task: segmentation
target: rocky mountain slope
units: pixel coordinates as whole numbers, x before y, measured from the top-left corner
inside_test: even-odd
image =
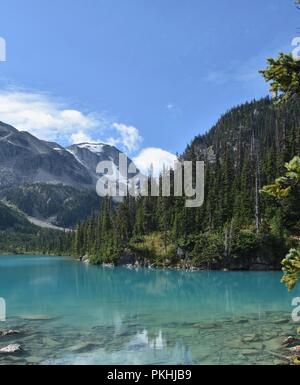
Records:
[[[91,177],[84,166],[75,159],[73,155],[58,145],[55,148],[52,143],[48,143],[40,140],[26,132],[21,132],[10,126],[0,122],[0,189],[4,188],[33,183],[61,183],[78,188],[91,188],[93,182]]]
[[[4,202],[11,203],[28,215],[60,227],[74,227],[77,222],[86,218],[94,212],[99,211],[100,199],[96,193],[96,184],[98,177],[96,173],[97,164],[101,161],[112,161],[116,173],[119,169],[119,156],[121,152],[115,147],[99,143],[94,144],[84,143],[75,145],[65,148],[56,143],[40,140],[27,132],[20,132],[15,128],[0,121],[0,199]],[[122,180],[127,177],[122,174]],[[130,174],[128,178],[135,175]]]
[[[112,161],[114,166],[114,174],[118,169],[120,172],[120,180],[128,179],[132,178],[137,173],[128,173],[128,175],[122,174],[122,171],[119,167],[119,157],[122,152],[115,147],[106,144],[98,143],[84,143],[80,144],[76,144],[66,148],[67,151],[74,156],[76,160],[88,170],[89,174],[92,177],[94,185],[100,176],[96,174],[96,169],[99,162],[108,161]],[[128,159],[128,166],[132,163],[132,159]]]

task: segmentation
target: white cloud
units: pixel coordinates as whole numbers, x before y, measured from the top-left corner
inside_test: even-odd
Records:
[[[53,141],[69,141],[74,133],[82,131],[86,133],[94,130],[102,124],[101,120],[94,114],[85,114],[80,111],[72,109],[68,109],[61,103],[54,100],[49,96],[45,94],[33,92],[15,91],[5,91],[0,93],[0,118],[1,120],[14,126],[21,131],[27,131],[41,139]]]
[[[8,90],[0,92],[0,120],[13,126],[21,131],[27,131],[39,138],[50,141],[54,141],[64,145],[83,142],[100,142],[109,143],[119,147],[125,151],[131,152],[138,149],[142,140],[137,128],[132,126],[117,122],[116,120],[108,117],[102,113],[86,113],[76,109],[70,108],[60,101],[47,94],[20,90]]]
[[[133,160],[134,162],[141,172],[147,175],[152,165],[153,168],[154,176],[158,176],[165,166],[167,168],[174,167],[174,162],[178,159],[175,155],[169,152],[159,148],[144,148]]]
[[[134,151],[138,149],[142,141],[142,138],[139,133],[138,129],[132,126],[128,126],[124,124],[117,123],[113,123],[113,128],[115,128],[120,135],[120,143],[122,143],[129,152],[130,152]],[[117,138],[116,143],[118,143],[118,139]]]
[[[88,135],[82,131],[79,131],[79,132],[72,134],[71,137],[72,143],[76,144],[85,143],[89,143],[93,142],[93,139]]]

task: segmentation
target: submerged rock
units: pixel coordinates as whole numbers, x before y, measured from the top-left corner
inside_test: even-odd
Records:
[[[54,317],[45,315],[28,315],[21,317],[26,321],[50,321],[58,319],[56,318],[58,317]]]
[[[89,342],[84,342],[77,344],[68,349],[71,352],[82,353],[91,351],[96,349],[99,348],[99,345]]]
[[[232,320],[236,323],[239,324],[245,324],[249,322],[249,319],[244,317],[236,317]]]
[[[11,344],[5,347],[1,348],[0,349],[0,354],[14,354],[22,352],[23,350],[19,344]]]
[[[20,334],[21,332],[17,330],[9,329],[3,329],[1,330],[0,328],[0,337],[4,337],[13,335]]]
[[[280,318],[282,319],[273,320],[272,323],[277,324],[286,324],[290,322],[290,319],[288,318]]]
[[[39,357],[35,356],[31,356],[27,358],[27,365],[37,365],[41,363],[42,359]]]
[[[45,337],[41,339],[43,340],[41,341],[44,346],[50,348],[48,347],[52,348],[55,348],[60,346],[60,343],[54,339],[49,337]]]
[[[242,355],[247,357],[248,356],[255,356],[259,354],[259,351],[255,349],[249,349],[251,348],[244,349],[244,347],[241,351],[241,353]]]
[[[287,361],[286,360],[277,358],[277,360],[276,358],[273,362],[273,365],[278,366],[280,366],[287,365]]]
[[[262,339],[258,336],[260,335],[254,334],[246,334],[248,335],[244,335],[242,339],[242,342],[248,343],[260,341]]]
[[[266,350],[274,352],[275,351],[281,351],[282,349],[282,344],[281,346],[282,341],[280,337],[275,337],[275,338],[265,341],[264,342],[264,343]]]
[[[202,322],[201,323],[197,323],[192,325],[193,327],[193,328],[210,329],[214,329],[220,327],[218,326],[221,326],[216,323],[212,322],[213,323]]]
[[[292,336],[290,336],[286,338],[283,342],[283,346],[290,347],[294,346],[292,345],[300,344],[300,339]]]

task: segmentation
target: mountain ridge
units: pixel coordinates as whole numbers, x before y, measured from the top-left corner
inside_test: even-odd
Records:
[[[82,143],[64,147],[56,143],[38,139],[38,138],[26,131],[19,131],[14,127],[0,121],[0,189],[10,187],[18,186],[30,183],[53,183],[66,185],[83,190],[96,188],[96,182],[98,178],[96,172],[97,164],[102,161],[113,161],[114,165],[119,169],[119,155],[124,153],[114,146],[103,143]],[[132,159],[128,159],[129,164],[133,163]],[[129,178],[136,174],[129,174]],[[94,150],[97,147],[99,151]]]
[[[74,227],[79,220],[83,220],[91,214],[99,211],[101,198],[96,195],[96,184],[99,177],[96,172],[97,164],[102,161],[112,161],[114,170],[119,170],[119,155],[123,153],[115,147],[104,143],[82,143],[64,147],[57,143],[41,140],[26,131],[19,131],[13,126],[0,122],[0,199],[14,205],[27,215],[36,219],[37,223],[45,221],[54,226],[65,228]],[[127,181],[136,174],[128,174]],[[121,175],[123,181],[125,176]],[[133,161],[129,159],[129,164]]]

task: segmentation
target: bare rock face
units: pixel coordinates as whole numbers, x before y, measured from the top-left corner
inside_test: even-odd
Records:
[[[92,180],[86,169],[67,151],[58,145],[55,148],[52,143],[42,141],[27,132],[20,132],[12,127],[0,122],[0,188],[9,187],[19,185],[26,183],[63,183],[76,187],[84,186],[85,187],[91,186]]]
[[[99,177],[96,172],[97,166],[100,162],[106,161],[110,161],[113,163],[115,170],[119,170],[121,174],[120,176],[123,181],[127,181],[139,173],[137,169],[135,173],[129,173],[129,166],[133,163],[131,159],[127,158],[127,174],[122,174],[122,170],[119,163],[120,158],[119,157],[122,152],[113,146],[101,143],[80,143],[82,144],[77,144],[67,147],[66,150],[74,156],[76,160],[86,168],[91,176],[95,185]]]
[[[100,143],[93,144],[89,143],[83,143],[65,148],[56,143],[40,140],[27,132],[22,132],[0,121],[0,189],[15,186],[19,186],[25,184],[42,183],[63,184],[81,189],[95,189],[97,176],[96,171],[97,164],[101,161],[112,161],[117,169],[119,168],[119,155],[122,153],[116,147]],[[133,163],[129,159],[128,164]]]
[[[84,220],[99,209],[99,197],[96,192],[96,186],[99,176],[96,172],[97,164],[102,161],[111,161],[113,165],[114,176],[117,180],[118,171],[122,172],[119,163],[119,157],[121,153],[116,147],[100,143],[86,143],[78,144],[65,148],[56,143],[40,140],[27,132],[20,132],[15,128],[0,121],[0,201],[19,210],[27,216],[61,228],[73,228],[80,221]],[[134,173],[128,173],[128,175],[121,175],[121,184],[127,184],[130,178],[138,174],[138,170]],[[128,167],[133,162],[129,158]],[[1,221],[1,207],[0,209],[0,223]]]

